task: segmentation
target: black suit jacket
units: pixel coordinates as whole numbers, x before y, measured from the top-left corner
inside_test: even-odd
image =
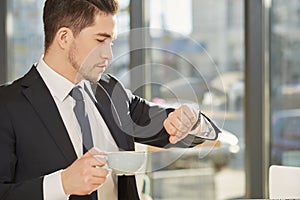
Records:
[[[39,200],[43,199],[43,176],[67,167],[77,158],[75,151],[61,117],[54,101],[48,89],[37,71],[34,65],[29,72],[23,77],[9,85],[3,86],[0,89],[0,200],[20,200],[22,199]],[[121,150],[134,150],[134,141],[162,147],[172,146],[168,142],[169,136],[163,128],[163,121],[173,109],[167,109],[157,106],[150,106],[148,102],[136,96],[125,90],[118,80],[109,75],[103,75],[96,90],[97,108],[102,115],[116,143]],[[121,176],[118,181],[118,191],[120,200],[134,200],[138,198],[135,180],[134,176]],[[182,146],[192,146],[204,141],[198,138],[189,139],[178,144]],[[80,197],[72,195],[70,199],[90,199],[89,196]]]

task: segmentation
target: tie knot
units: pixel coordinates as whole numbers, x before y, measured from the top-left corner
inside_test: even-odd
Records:
[[[83,101],[83,95],[81,89],[81,87],[79,86],[77,86],[73,88],[70,94],[71,98],[72,97],[77,101]]]

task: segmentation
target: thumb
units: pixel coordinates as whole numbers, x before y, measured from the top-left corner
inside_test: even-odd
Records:
[[[93,156],[101,155],[104,156],[107,154],[96,147],[94,147],[90,149],[87,153],[89,153]]]
[[[82,157],[83,158],[93,157],[94,156],[92,152],[90,152],[90,150],[86,152]]]
[[[95,165],[100,166],[101,166],[105,165],[107,161],[106,161],[107,159],[104,152],[98,151],[97,149],[93,148],[92,148],[84,154],[80,159],[87,158],[91,158],[91,157],[95,159],[97,162],[98,163],[94,165],[97,166]]]
[[[90,150],[85,153],[82,157],[84,158],[91,157],[96,155],[103,154],[102,152],[101,154],[101,151],[95,147],[92,147]]]

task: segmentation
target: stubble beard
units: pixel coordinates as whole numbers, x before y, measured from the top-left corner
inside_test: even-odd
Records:
[[[77,61],[76,58],[77,51],[77,47],[73,42],[70,48],[70,50],[68,54],[68,60],[71,65],[71,66],[74,70],[75,72],[76,70],[76,75],[74,77],[74,82],[79,82],[84,79],[83,75],[80,72],[80,66]]]
[[[93,68],[94,67],[86,66],[84,67],[83,65],[79,64],[78,60],[76,59],[77,51],[78,53],[77,47],[75,43],[72,43],[68,56],[69,63],[70,63],[73,69],[77,72],[75,78],[74,76],[75,82],[79,82],[84,79],[93,82],[97,82],[100,80],[101,76],[102,73],[96,76],[92,76],[92,74],[90,73]]]

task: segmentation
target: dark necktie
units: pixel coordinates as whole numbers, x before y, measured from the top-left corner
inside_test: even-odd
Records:
[[[85,108],[85,103],[83,98],[82,89],[80,86],[77,86],[72,89],[71,94],[75,101],[75,105],[73,109],[74,112],[80,126],[81,131],[82,135],[83,153],[83,154],[86,153],[89,149],[93,147],[93,143],[91,131],[90,124]]]
[[[79,86],[77,86],[73,88],[70,94],[70,96],[74,98],[75,102],[76,102],[74,107],[73,110],[80,126],[81,131],[82,135],[83,155],[85,153],[94,146],[91,132],[90,124],[85,108],[85,104],[82,92],[82,88]],[[92,200],[97,200],[97,191],[94,191],[90,196]]]

